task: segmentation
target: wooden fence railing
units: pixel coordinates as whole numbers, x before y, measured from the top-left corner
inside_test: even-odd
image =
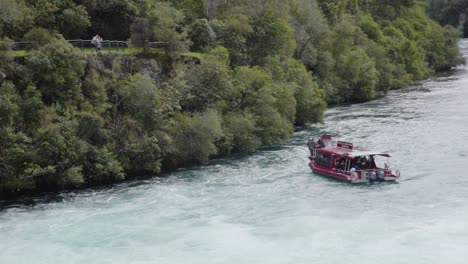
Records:
[[[102,40],[102,48],[112,48],[110,47],[119,48],[128,48],[131,41],[111,40]],[[77,39],[66,40],[76,47],[81,48],[86,48],[95,47],[91,40]],[[30,46],[34,44],[34,42],[28,41],[22,41],[18,42],[14,42],[13,50],[19,50],[26,49]],[[166,45],[166,42],[154,42],[147,41],[138,44],[144,44],[139,46],[153,47],[152,48],[156,47],[160,47]]]

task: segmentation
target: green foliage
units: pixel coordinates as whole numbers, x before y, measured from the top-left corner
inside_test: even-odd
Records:
[[[193,44],[192,49],[198,51],[211,46],[215,43],[216,39],[216,35],[215,33],[206,19],[198,19],[188,26],[188,36],[191,40]]]
[[[33,28],[25,34],[23,38],[25,41],[29,41],[32,42],[32,45],[28,47],[29,49],[33,48],[37,49],[47,44],[52,41],[54,37],[47,29],[41,28]]]
[[[282,18],[278,16],[271,10],[267,10],[264,14],[252,21],[253,32],[249,36],[247,40],[247,52],[249,56],[251,65],[264,65],[266,57],[277,55],[291,56],[295,48],[296,44],[294,40],[292,28]]]
[[[26,1],[22,0],[2,0],[0,3],[0,36],[7,36],[11,38],[16,38],[21,36],[33,25],[34,21],[34,14],[32,9],[28,6]]]
[[[84,30],[91,26],[90,16],[89,18],[87,11],[84,6],[80,5],[71,5],[71,6],[63,10],[59,17],[59,31],[67,38],[74,38],[75,36],[79,36],[83,34]]]
[[[108,101],[106,90],[106,80],[103,76],[99,74],[94,69],[87,73],[83,82],[82,89],[82,93],[84,98],[84,102],[82,104],[83,109],[92,110],[102,114],[111,107]]]
[[[331,79],[331,83],[337,90],[337,94],[330,94],[330,101],[335,102],[351,101],[358,102],[374,99],[376,95],[376,87],[378,80],[378,73],[375,67],[375,63],[358,44],[366,40],[366,36],[358,27],[354,25],[347,18],[335,26],[334,30],[331,34],[331,40],[332,53],[335,59],[334,71],[335,77]]]
[[[294,91],[294,96],[296,104],[295,124],[302,125],[314,122],[318,122],[322,120],[322,116],[326,106],[323,93],[316,82],[312,78],[311,73],[306,70],[305,66],[298,61],[293,59],[288,59],[281,63],[282,70],[284,73],[280,75],[283,80],[287,82],[287,84],[292,91]]]
[[[250,25],[248,17],[244,15],[238,14],[240,15],[230,15],[226,17],[222,20],[213,20],[212,24],[218,40],[220,44],[228,49],[230,57],[230,65],[234,67],[248,64],[247,45],[247,38],[253,31],[252,25]]]
[[[12,126],[13,122],[18,114],[19,110],[19,97],[14,86],[11,82],[4,82],[0,87],[0,126],[8,127]]]
[[[89,39],[96,34],[98,34],[106,39],[112,39],[125,40],[130,37],[130,26],[136,17],[143,17],[146,11],[145,6],[146,1],[140,0],[109,0],[105,1],[99,0],[83,0],[81,1],[92,21],[91,26],[87,31],[87,35]]]
[[[292,126],[294,122],[293,118],[295,114],[295,109],[290,107],[296,104],[292,90],[288,89],[285,84],[275,84],[270,73],[257,67],[251,68],[243,67],[239,67],[236,72],[237,85],[239,86],[240,94],[245,100],[241,101],[239,108],[249,113],[253,114],[257,129],[256,134],[263,144],[273,144],[280,143],[284,140],[289,137],[292,132]]]
[[[221,138],[223,134],[221,123],[221,120],[218,113],[213,110],[208,110],[207,112],[194,114],[177,114],[174,118],[174,123],[171,129],[171,134],[174,135],[174,143],[177,149],[175,155],[178,164],[179,163],[202,162],[208,160],[209,157],[219,153],[215,144],[217,140]]]
[[[176,9],[180,10],[185,13],[184,14],[186,22],[186,24],[189,24],[193,22],[193,21],[202,17],[204,17],[206,8],[205,10],[204,2],[206,1],[192,0],[169,0],[165,2],[170,2]]]
[[[375,90],[378,78],[377,71],[375,67],[375,63],[368,57],[364,50],[357,48],[347,50],[347,51],[341,54],[337,63],[336,68],[338,75],[342,77],[342,82],[338,94],[339,97],[347,101],[347,100],[358,102],[366,101],[375,98],[376,92]]]
[[[182,23],[185,17],[182,12],[176,9],[168,2],[156,2],[148,1],[151,2],[148,7],[147,16],[149,22],[153,29],[153,36],[157,42],[158,41],[166,42],[165,46],[165,51],[167,55],[173,56],[179,53],[187,50],[186,33],[182,29]]]
[[[125,114],[138,121],[147,128],[153,128],[158,117],[160,104],[160,92],[153,80],[147,76],[139,74],[137,74],[128,77],[118,88],[116,92],[117,98],[117,105],[119,112]]]
[[[38,91],[36,87],[29,85],[22,93],[21,103],[19,103],[20,107],[20,116],[16,122],[23,128],[23,132],[27,132],[30,133],[35,131],[41,127],[41,122],[44,118],[44,113],[45,107],[44,103],[42,99],[42,94]]]
[[[437,71],[440,70],[446,70],[457,65],[464,63],[464,59],[461,56],[456,46],[458,39],[460,35],[460,32],[451,26],[447,25],[442,29],[438,24],[433,23],[426,34],[427,40],[427,61],[432,68]]]
[[[152,34],[153,34],[150,23],[149,23],[148,19],[144,18],[136,18],[133,22],[130,28],[131,34],[131,43],[136,47],[144,47],[146,44],[146,42],[152,39]]]
[[[380,25],[376,22],[374,20],[371,15],[365,15],[367,16],[362,16],[360,19],[359,26],[363,32],[363,33],[367,35],[367,38],[376,42],[377,43],[382,43],[384,39],[384,38]]]
[[[294,3],[291,11],[292,13],[292,23],[294,27],[295,37],[297,47],[295,50],[294,57],[301,60],[305,65],[313,65],[317,64],[319,54],[320,40],[329,33],[329,26],[326,21],[316,2],[314,1],[298,0],[291,3]]]
[[[66,187],[77,186],[85,181],[81,173],[80,162],[81,156],[86,152],[86,143],[77,138],[74,132],[76,125],[73,120],[66,116],[60,117],[51,109],[49,115],[52,118],[37,131],[37,135],[33,141],[34,151],[31,164],[28,167],[29,173],[36,176],[36,184],[40,186],[49,187]]]
[[[50,30],[56,30],[68,38],[77,38],[76,35],[80,36],[91,24],[90,18],[84,5],[77,5],[73,0],[54,1],[38,0],[36,1],[31,1],[30,7],[34,15],[34,22],[37,28],[38,27],[46,28]]]
[[[443,25],[451,25],[455,27],[461,26],[463,25],[459,25],[461,15],[464,14],[466,15],[468,12],[468,2],[464,0],[428,0],[429,4],[428,11],[429,15],[438,22]]]
[[[227,65],[220,62],[215,58],[209,58],[202,60],[201,64],[189,66],[185,74],[187,89],[181,102],[182,109],[191,112],[203,112],[210,108],[217,108],[222,109],[232,97],[232,92],[233,92],[229,69]]]
[[[57,103],[72,106],[77,105],[82,98],[81,89],[81,79],[84,74],[85,61],[81,53],[66,41],[61,38],[55,38],[49,43],[34,50],[32,50],[26,58],[26,62],[33,75],[33,80],[39,88],[43,96],[44,102],[47,104]]]
[[[105,122],[103,117],[93,112],[79,112],[76,117],[77,121],[76,133],[79,138],[95,146],[103,146],[107,143],[109,139],[109,135],[108,131],[104,128]]]
[[[21,188],[34,188],[34,181],[30,174],[23,173],[27,161],[30,155],[31,145],[31,139],[21,132],[14,132],[11,127],[5,127],[4,125],[0,127],[0,192],[15,190]]]
[[[256,133],[256,129],[255,118],[252,114],[248,114],[236,113],[232,112],[225,115],[223,123],[224,130],[227,136],[227,138],[231,139],[230,143],[230,147],[229,151],[232,151],[246,153],[254,153],[261,144],[261,140],[257,137]]]
[[[13,47],[14,43],[13,40],[12,40],[7,37],[0,39],[0,51],[11,51]]]
[[[100,148],[92,146],[89,146],[82,161],[84,178],[87,185],[93,185],[101,183],[107,183],[114,182],[117,180],[122,180],[126,177],[122,165],[116,159],[115,155],[106,148]]]
[[[229,65],[230,61],[230,54],[227,48],[226,48],[222,46],[216,46],[216,47],[210,50],[209,53],[211,55],[222,63],[226,64],[224,65]]]
[[[161,151],[159,147],[158,140],[156,136],[143,136],[143,138],[133,141],[124,149],[120,155],[120,160],[125,171],[135,173],[143,173],[158,174],[161,170]]]

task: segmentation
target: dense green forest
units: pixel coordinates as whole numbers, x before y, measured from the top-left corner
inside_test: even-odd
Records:
[[[448,24],[458,28],[462,28],[464,37],[468,37],[468,1],[464,0],[429,0],[429,6],[428,11],[431,17],[437,21],[442,25],[446,25]]]
[[[147,0],[1,0],[0,6],[0,67],[0,193],[27,189],[50,190],[96,185],[118,181],[133,175],[156,175],[168,170],[236,152],[253,153],[259,146],[281,143],[292,134],[294,126],[320,121],[328,104],[367,101],[426,77],[433,72],[447,69],[464,62],[456,45],[461,32],[448,24],[442,27],[428,16],[428,2],[420,0],[178,0],[167,1]],[[99,52],[79,50],[64,39],[90,38],[96,34],[115,40],[130,40],[132,47],[141,51],[132,55],[106,50]],[[13,41],[31,41],[23,57],[6,52],[14,48]],[[160,48],[144,47],[147,40],[165,42]]]

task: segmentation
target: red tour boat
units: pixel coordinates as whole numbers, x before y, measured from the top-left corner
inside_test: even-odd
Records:
[[[400,177],[400,171],[391,171],[388,160],[391,155],[387,153],[358,149],[354,149],[352,143],[340,141],[333,147],[330,135],[322,135],[318,140],[312,139],[308,142],[310,153],[309,157],[310,161],[309,166],[315,173],[354,183],[394,181]],[[380,168],[378,165],[381,161],[382,157],[388,159]]]

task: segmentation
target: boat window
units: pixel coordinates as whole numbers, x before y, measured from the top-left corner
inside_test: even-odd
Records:
[[[331,155],[327,154],[325,154],[318,152],[316,156],[316,161],[317,165],[323,166],[330,167],[332,159]]]

